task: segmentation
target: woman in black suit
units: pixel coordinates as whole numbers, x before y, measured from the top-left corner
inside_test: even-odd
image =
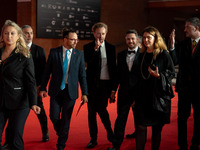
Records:
[[[136,132],[136,150],[144,150],[146,141],[147,130],[147,126],[151,126],[152,130],[151,149],[154,150],[158,150],[160,145],[162,128],[165,124],[170,122],[170,109],[171,105],[169,104],[166,110],[162,112],[156,109],[155,104],[154,106],[155,99],[158,95],[158,91],[161,91],[161,85],[163,77],[168,77],[170,82],[174,75],[174,66],[171,58],[169,54],[165,43],[159,32],[156,28],[150,26],[145,28],[143,32],[143,36],[142,47],[140,51],[141,54],[139,58],[139,65],[138,70],[140,79],[138,87],[139,93],[135,103],[135,110]]]
[[[34,67],[32,58],[30,58],[30,54],[24,41],[22,32],[19,26],[13,21],[7,20],[4,25],[2,29],[0,40],[1,44],[0,55],[0,98],[0,134],[1,136],[7,119],[9,120],[10,131],[9,140],[9,144],[12,150],[24,150],[23,136],[23,132],[25,123],[31,107],[36,114],[40,113],[40,109],[37,105],[37,101],[36,84],[34,74]],[[2,137],[0,137],[0,142],[2,141]]]

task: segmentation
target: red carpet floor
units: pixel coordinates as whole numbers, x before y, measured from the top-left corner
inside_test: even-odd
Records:
[[[57,137],[53,128],[53,126],[49,118],[49,96],[43,100],[48,117],[48,124],[50,137],[50,141],[45,143],[41,142],[42,137],[40,125],[38,120],[35,114],[34,114],[32,110],[27,120],[24,132],[24,136],[25,150],[56,150],[56,145]],[[71,123],[68,141],[67,141],[65,150],[87,150],[86,146],[90,140],[88,125],[87,112],[87,106],[84,104],[77,117],[76,114],[77,110],[80,103],[80,97],[76,102],[73,113]],[[164,126],[162,133],[162,138],[161,143],[160,150],[178,150],[177,137],[177,94],[172,100],[171,123]],[[98,131],[99,129],[98,138],[98,145],[91,150],[105,150],[113,145],[107,140],[106,136],[106,132],[101,121],[98,116]],[[135,150],[135,139],[127,139],[125,138],[120,150]],[[112,125],[114,129],[114,123],[117,115],[116,110],[116,103],[112,104],[109,104],[107,108],[109,112]],[[134,132],[134,126],[132,110],[131,109],[128,119],[125,134]],[[188,140],[190,145],[191,141],[193,125],[193,119],[191,116],[188,121]],[[151,128],[148,128],[146,148],[145,150],[150,150],[151,144]],[[3,144],[4,142],[4,133],[3,135]]]

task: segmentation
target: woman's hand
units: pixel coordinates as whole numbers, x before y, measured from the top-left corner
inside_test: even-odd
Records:
[[[156,70],[152,70],[151,67],[148,67],[148,70],[150,74],[151,75],[157,78],[160,78],[160,75],[158,70],[158,66],[156,66]]]

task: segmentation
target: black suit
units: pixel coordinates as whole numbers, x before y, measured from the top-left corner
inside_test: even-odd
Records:
[[[45,91],[49,80],[49,78],[50,80],[48,91],[48,93],[50,97],[50,118],[53,124],[58,136],[57,145],[58,148],[62,147],[64,149],[66,141],[67,141],[71,117],[75,101],[78,97],[78,92],[79,82],[82,91],[82,95],[87,95],[87,84],[86,79],[85,66],[83,54],[82,52],[76,49],[72,49],[70,64],[68,65],[69,69],[68,76],[68,83],[63,91],[60,88],[62,80],[63,72],[63,48],[61,45],[60,47],[54,48],[50,50],[50,52],[45,69],[41,86],[41,91]],[[51,79],[50,79],[50,75],[51,75]],[[62,109],[62,114],[61,112]]]
[[[95,45],[95,41],[91,42],[91,43],[84,45],[84,53],[85,59],[87,66],[86,75],[87,73],[88,93],[89,93],[88,98],[88,111],[89,127],[91,139],[92,141],[96,141],[97,139],[97,126],[96,113],[98,113],[106,130],[107,130],[107,136],[109,141],[111,141],[113,137],[113,132],[112,130],[108,112],[106,108],[108,104],[108,99],[110,95],[114,77],[115,76],[116,66],[116,58],[115,47],[105,41],[106,54],[108,70],[108,75],[109,73],[110,80],[100,80],[101,66],[101,55],[100,50],[96,51],[94,49]]]
[[[36,83],[37,87],[41,85],[42,75],[44,71],[46,62],[46,57],[45,50],[41,47],[32,43],[30,51],[31,52],[34,64],[35,75]],[[37,115],[38,119],[39,119],[43,135],[44,136],[46,136],[48,133],[47,122],[47,118],[44,108],[42,100],[42,98],[38,95],[37,99],[38,101],[38,105],[41,109],[41,110],[40,114]]]
[[[175,48],[175,50],[170,52],[173,59],[174,63],[179,65],[179,69],[177,77],[176,86],[176,90],[178,93],[178,143],[181,148],[184,148],[188,146],[187,143],[187,119],[189,118],[191,111],[191,105],[193,106],[193,110],[194,110],[193,114],[194,120],[194,129],[192,141],[192,145],[197,147],[200,143],[200,103],[199,99],[200,83],[200,41],[196,47],[194,54],[192,54],[191,39],[189,38],[179,43],[178,44]]]
[[[118,114],[117,118],[115,122],[114,134],[116,139],[115,140],[113,143],[113,146],[116,147],[120,147],[121,143],[122,144],[124,137],[124,133],[128,115],[129,113],[130,108],[133,103],[134,99],[134,97],[137,93],[136,94],[137,88],[137,83],[138,79],[136,71],[137,69],[138,63],[139,49],[138,49],[136,54],[130,71],[129,70],[127,62],[127,55],[128,50],[125,50],[119,53],[117,59],[117,77],[115,82],[115,86],[113,88],[114,91],[116,91],[119,85],[118,95],[117,108],[117,114]]]
[[[34,66],[32,58],[28,58],[24,57],[21,53],[15,53],[15,49],[11,54],[5,61],[1,63],[0,68],[0,124],[0,134],[1,136],[7,119],[8,118],[9,119],[9,123],[11,131],[11,135],[9,140],[11,148],[12,149],[18,149],[22,150],[24,149],[24,145],[22,135],[23,137],[23,131],[26,119],[27,119],[30,109],[31,105],[37,105],[36,83],[35,81],[34,70]],[[2,48],[0,51],[0,57],[1,57],[3,50]],[[0,141],[2,141],[1,138]]]

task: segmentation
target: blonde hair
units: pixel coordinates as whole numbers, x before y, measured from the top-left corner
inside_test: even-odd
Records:
[[[142,34],[143,36],[144,32],[146,32],[152,35],[152,37],[153,35],[155,39],[154,43],[154,47],[153,56],[154,60],[156,59],[157,55],[163,51],[164,50],[168,51],[167,48],[167,47],[160,33],[156,28],[152,26],[150,26],[146,27],[143,31]],[[142,42],[142,47],[140,51],[143,52],[145,52],[147,48],[145,46],[143,40]]]
[[[22,54],[26,57],[28,58],[30,57],[30,53],[24,39],[22,30],[21,29],[15,22],[10,20],[6,20],[3,27],[2,28],[0,39],[0,47],[5,47],[5,44],[3,40],[3,33],[6,27],[11,26],[15,28],[16,29],[19,36],[19,38],[16,43],[16,48],[15,52],[17,53],[21,53]]]

